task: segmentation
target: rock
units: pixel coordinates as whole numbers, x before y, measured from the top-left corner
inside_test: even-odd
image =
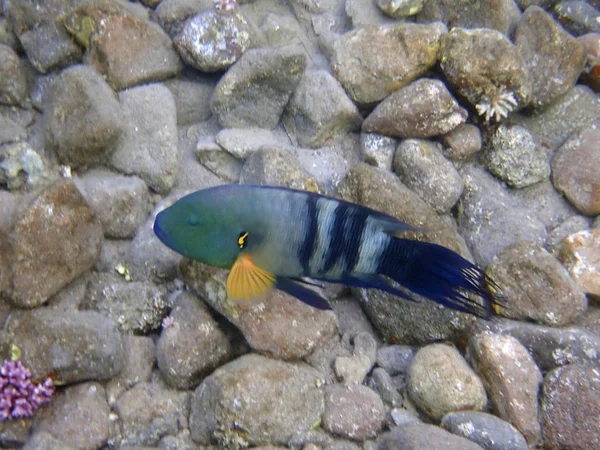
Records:
[[[440,53],[440,66],[449,83],[453,87],[473,105],[478,113],[488,122],[492,119],[499,121],[507,116],[512,110],[528,104],[531,96],[531,86],[526,65],[517,47],[512,44],[506,35],[499,31],[485,28],[470,29],[454,28],[443,38]]]
[[[47,167],[48,163],[30,146],[28,142],[19,142],[19,143],[4,145],[0,151],[0,184],[6,185],[9,191],[26,188],[31,189],[49,181],[52,177]]]
[[[219,146],[214,139],[209,138],[205,140],[201,138],[197,144],[195,153],[197,158],[200,163],[218,177],[226,181],[235,183],[239,182],[241,171],[242,171],[243,163]]]
[[[382,428],[385,420],[385,410],[382,400],[376,392],[364,385],[356,384],[345,386],[337,384],[325,386],[325,410],[323,416],[323,427],[328,431],[338,436],[360,441],[375,437]]]
[[[579,215],[574,215],[563,222],[550,231],[547,238],[546,246],[555,257],[559,254],[562,241],[567,237],[580,231],[588,230],[591,226],[591,219],[587,217]]]
[[[309,431],[315,424],[319,423],[324,410],[324,399],[322,389],[318,387],[320,375],[317,371],[301,362],[294,364],[273,360],[254,354],[249,354],[222,366],[205,379],[194,392],[191,404],[190,427],[192,438],[195,442],[204,445],[214,443],[220,446],[247,445],[259,445],[265,443],[285,445],[294,434]]]
[[[238,127],[242,128],[257,127],[272,129],[276,126],[291,95],[300,81],[303,72],[307,64],[306,55],[296,47],[289,46],[281,48],[250,49],[226,73],[220,80],[217,85],[211,101],[211,109],[222,127]]]
[[[207,120],[211,117],[210,104],[210,99],[216,85],[216,80],[211,76],[205,76],[191,70],[184,71],[182,76],[165,81],[165,85],[171,92],[175,101],[177,113],[177,126],[189,125]]]
[[[572,322],[587,309],[587,300],[584,294],[562,265],[556,259],[540,246],[531,242],[518,242],[505,248],[493,259],[486,272],[502,288],[502,295],[511,301],[509,309],[503,311],[503,316],[524,320],[528,319],[540,323],[556,327],[563,326]]]
[[[366,376],[374,366],[376,358],[377,344],[374,338],[368,332],[359,332],[353,339],[354,348],[352,356],[339,356],[335,359],[334,366],[334,371],[338,379],[343,383],[347,385],[363,383]]]
[[[155,285],[149,282],[139,281],[127,281],[114,272],[110,274],[93,274],[89,279],[86,296],[81,308],[97,311],[113,319],[122,331],[147,333],[160,327],[161,322],[167,313],[166,291],[164,287]]]
[[[150,84],[129,89],[120,93],[119,97],[123,113],[124,131],[110,160],[112,166],[123,173],[136,175],[143,179],[150,188],[162,194],[167,194],[176,181],[178,164],[178,138],[176,120],[176,109],[173,97],[167,88],[158,84]]]
[[[459,161],[467,158],[481,149],[482,145],[482,137],[479,128],[471,124],[461,124],[443,136],[443,141],[446,147],[442,150],[445,156],[452,161]]]
[[[23,140],[27,137],[27,133],[24,127],[17,122],[6,116],[0,114],[0,145],[12,143],[19,142]]]
[[[383,369],[378,367],[373,370],[368,381],[368,386],[377,392],[387,408],[397,408],[403,405],[403,397],[398,386],[401,383],[396,383],[388,373]]]
[[[54,396],[49,407],[42,409],[35,419],[34,432],[48,432],[65,444],[74,448],[85,450],[95,450],[104,446],[109,438],[110,416],[110,409],[106,401],[106,394],[104,388],[99,383],[83,383],[67,388]]]
[[[542,382],[542,376],[532,357],[524,346],[516,338],[494,334],[479,334],[469,339],[469,348],[474,367],[482,377],[494,409],[500,417],[513,425],[524,435],[529,445],[535,445],[539,442],[541,432],[538,420],[538,393],[539,387]]]
[[[282,291],[275,290],[260,302],[238,302],[233,304],[226,299],[226,283],[227,271],[210,267],[195,261],[184,260],[180,268],[184,282],[213,308],[223,315],[239,329],[253,349],[278,359],[298,359],[306,356],[337,334],[337,324],[334,313],[313,308]]]
[[[597,8],[597,4],[593,6],[583,1],[577,0],[570,0],[566,1],[562,1],[556,5],[553,9],[558,21],[567,31],[575,36],[580,36],[589,33],[600,31],[600,13]]]
[[[239,59],[252,45],[256,39],[253,28],[239,11],[235,9],[231,11],[206,11],[195,16],[188,20],[180,33],[175,37],[173,44],[185,62],[195,68],[203,72],[213,72],[225,70]]]
[[[508,36],[511,35],[513,30],[521,15],[518,7],[513,0],[485,0],[479,4],[472,1],[461,3],[448,2],[444,0],[434,0],[426,2],[422,10],[416,17],[417,22],[423,22],[442,21],[450,27],[460,27],[469,29],[486,28],[497,30]]]
[[[342,339],[339,335],[335,335],[320,345],[310,354],[305,357],[306,362],[319,371],[323,378],[325,383],[329,384],[338,383],[338,378],[334,368],[336,360],[340,358],[351,358],[353,353],[349,339]]]
[[[50,433],[43,431],[39,431],[31,435],[25,446],[21,449],[26,450],[74,450],[74,448],[66,444],[58,439]]]
[[[420,12],[426,2],[422,0],[377,0],[377,6],[386,14],[391,17],[396,18],[408,17],[416,14]]]
[[[360,136],[362,156],[365,162],[379,168],[391,171],[394,156],[399,140],[376,133],[371,133],[361,132]]]
[[[525,12],[515,31],[515,43],[522,55],[527,65],[532,85],[532,97],[531,104],[536,108],[543,108],[570,90],[575,84],[584,67],[586,56],[580,43],[563,29],[547,12],[536,6],[530,6]]]
[[[340,83],[325,70],[306,70],[288,103],[282,119],[287,132],[299,145],[314,148],[322,147],[325,143],[338,135],[359,129],[362,121],[362,117],[353,102],[349,99]]]
[[[436,144],[430,141],[413,139],[406,139],[399,144],[395,153],[393,162],[395,171],[406,186],[421,197],[426,203],[439,213],[446,213],[451,209],[461,196],[464,186],[463,179],[450,161],[445,158]]]
[[[122,443],[127,445],[157,445],[160,439],[167,435],[175,435],[180,430],[186,427],[190,408],[190,393],[167,389],[154,383],[140,383],[120,396],[114,406],[114,410],[122,421]]]
[[[486,450],[528,450],[529,446],[521,433],[509,423],[497,417],[487,413],[474,411],[465,411],[463,412],[452,412],[447,414],[442,420],[442,426],[446,429],[454,434],[468,439],[478,444]]]
[[[410,422],[394,428],[391,431],[381,434],[377,440],[376,450],[395,450],[399,449],[406,450],[436,449],[445,450],[482,450],[482,447],[466,439],[452,434],[436,426],[414,422]]]
[[[550,167],[546,151],[534,141],[532,134],[526,129],[518,125],[510,127],[502,125],[495,130],[490,139],[483,154],[484,162],[488,170],[514,188],[522,188],[539,182],[550,177]]]
[[[546,375],[543,387],[541,405],[541,416],[543,427],[544,444],[549,448],[574,448],[591,450],[600,446],[600,432],[598,428],[596,419],[600,411],[600,372],[597,366],[576,364],[571,364],[554,370]]]
[[[419,409],[438,422],[446,414],[453,411],[466,410],[481,410],[487,405],[487,398],[483,383],[455,348],[444,344],[432,344],[421,349],[417,352],[409,369],[408,390],[411,399]]]
[[[145,221],[150,211],[150,200],[146,184],[138,177],[129,177],[115,174],[105,170],[98,169],[87,172],[80,178],[74,179],[74,183],[79,189],[86,200],[94,210],[103,227],[105,236],[111,238],[124,239],[133,238],[137,230]]]
[[[201,12],[214,9],[214,0],[162,0],[156,8],[153,14],[153,19],[172,37],[181,32],[188,20],[190,18]]]
[[[69,312],[56,309],[43,308],[30,311],[20,311],[11,313],[0,335],[0,342],[4,345],[18,343],[23,364],[31,370],[35,380],[51,374],[55,384],[72,383],[89,380],[105,380],[117,375],[123,366],[125,357],[122,339],[113,321],[96,312],[91,311]]]
[[[5,284],[2,289],[3,296],[16,306],[28,308],[39,306],[73,280],[92,267],[99,255],[102,236],[101,225],[96,219],[92,210],[74,185],[70,180],[59,180],[32,199],[21,203],[16,221],[8,233],[2,244],[2,252],[11,263],[4,275]]]
[[[135,17],[106,16],[102,18],[97,31],[90,40],[91,47],[84,61],[93,67],[98,72],[105,76],[106,81],[116,90],[126,89],[137,85],[159,81],[175,76],[182,68],[181,60],[173,48],[169,36],[155,23]]]
[[[219,131],[216,137],[216,143],[230,154],[236,158],[242,160],[246,159],[254,153],[260,150],[290,150],[287,135],[285,141],[273,131],[260,128],[226,128]]]
[[[6,45],[0,44],[0,103],[8,105],[20,105],[25,106],[28,92],[27,78],[24,73],[22,63],[17,54],[13,49]]]
[[[102,77],[89,67],[78,65],[64,70],[56,81],[52,84],[51,91],[44,106],[44,116],[46,141],[61,163],[76,168],[87,167],[103,161],[109,156],[122,132],[125,121],[115,94]]]
[[[596,296],[600,296],[600,281],[598,277],[600,270],[600,229],[595,229],[585,230],[568,236],[562,243],[559,253],[559,258],[579,287],[585,292]]]
[[[169,386],[179,389],[190,389],[198,385],[203,378],[215,369],[233,358],[233,351],[228,337],[220,328],[218,324],[201,301],[190,293],[184,292],[178,296],[175,306],[169,316],[173,323],[167,327],[164,326],[157,344],[157,357],[159,370]]]
[[[416,81],[394,92],[382,101],[364,121],[362,127],[363,132],[373,132],[403,138],[426,138],[447,133],[466,121],[467,113],[456,101],[441,81],[423,78]]]
[[[347,0],[344,5],[346,14],[351,20],[354,29],[369,25],[378,25],[393,24],[393,21],[380,10],[374,2],[364,2],[360,0]]]
[[[568,198],[571,203],[583,214],[593,216],[600,214],[600,157],[595,150],[600,140],[600,131],[595,128],[585,128],[571,136],[558,150],[552,160],[552,180],[555,187]]]
[[[18,35],[19,40],[25,51],[29,60],[35,69],[43,74],[64,68],[81,61],[82,55],[82,51],[73,41],[62,24],[53,21],[47,22],[44,20],[41,24],[30,29]],[[45,8],[39,8],[40,11]]]
[[[406,374],[413,360],[415,352],[414,348],[404,345],[393,345],[380,348],[377,353],[377,365],[382,368],[391,375]]]
[[[374,26],[370,25],[345,33],[335,42],[331,63],[332,73],[344,87],[355,103],[368,105],[380,101],[398,89],[406,86],[425,73],[435,64],[439,52],[441,36],[447,32],[447,28],[438,23],[423,25],[406,23],[392,26]],[[355,57],[361,55],[360,59]]]
[[[315,192],[319,192],[319,187],[313,177],[308,172],[303,169],[298,160],[285,151],[279,150],[265,150],[255,151],[246,161],[242,169],[240,176],[240,184],[247,184],[274,185]]]
[[[466,240],[473,252],[474,259],[485,268],[491,261],[493,256],[509,245],[521,241],[532,241],[542,245],[546,239],[546,229],[544,225],[530,210],[511,198],[506,188],[485,171],[475,166],[465,166],[462,172],[465,183],[465,189],[459,204],[460,212],[458,219],[459,232]]]

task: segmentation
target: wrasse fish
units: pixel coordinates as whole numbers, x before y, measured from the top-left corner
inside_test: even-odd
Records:
[[[304,277],[365,288],[376,288],[409,300],[414,300],[405,291],[393,284],[392,280],[404,288],[450,308],[484,317],[489,316],[498,304],[497,287],[479,268],[451,250],[435,244],[397,237],[415,228],[383,213],[351,203],[313,193],[277,187],[241,185],[223,185],[191,193],[158,214],[154,224],[154,232],[165,245],[186,257],[217,267],[231,269],[227,281],[227,296],[235,301],[262,297],[275,287],[318,309],[332,309],[327,300],[308,287]]]

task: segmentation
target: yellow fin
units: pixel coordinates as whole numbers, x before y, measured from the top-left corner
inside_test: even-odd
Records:
[[[274,275],[267,271],[256,266],[252,261],[250,256],[246,254],[241,254],[236,260],[232,267],[227,280],[227,293],[229,298],[236,300],[245,300],[254,299],[263,296],[273,288],[275,281]]]

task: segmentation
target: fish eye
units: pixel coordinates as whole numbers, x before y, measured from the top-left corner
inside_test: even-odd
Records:
[[[242,231],[239,235],[237,242],[240,249],[243,249],[247,244],[247,240],[249,233],[247,232]]]
[[[189,216],[187,220],[187,224],[191,226],[198,226],[200,223],[199,217],[193,214]]]

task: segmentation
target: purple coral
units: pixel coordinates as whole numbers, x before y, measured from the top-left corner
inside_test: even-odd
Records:
[[[36,385],[31,382],[31,371],[24,366],[20,361],[13,361],[5,360],[0,368],[0,421],[9,420],[27,417],[31,417],[36,409],[42,405],[48,403],[54,392],[53,384],[51,379],[47,378],[41,383]]]

